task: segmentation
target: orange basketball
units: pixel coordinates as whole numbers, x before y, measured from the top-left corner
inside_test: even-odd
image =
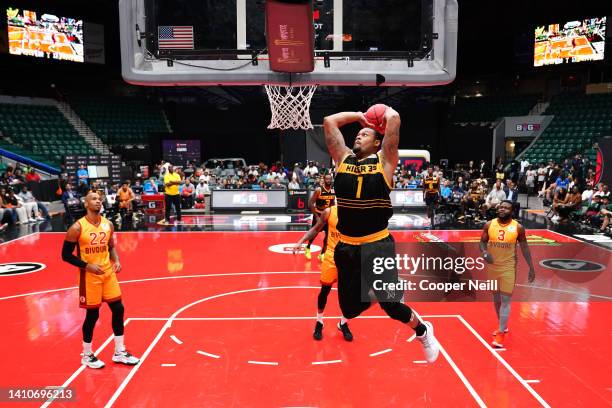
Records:
[[[382,104],[375,104],[369,108],[364,114],[366,118],[370,123],[374,125],[374,129],[378,132],[384,134],[385,129],[382,127],[383,119],[385,113],[388,105]]]

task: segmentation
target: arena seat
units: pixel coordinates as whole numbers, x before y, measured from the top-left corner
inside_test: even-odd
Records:
[[[0,104],[0,129],[3,135],[0,147],[10,151],[53,166],[58,167],[63,156],[73,154],[96,154],[95,149],[85,140],[79,134],[55,106],[40,105]]]
[[[463,98],[458,97],[453,111],[451,117],[453,123],[488,122],[495,122],[500,118],[506,116],[518,116],[527,115],[533,107],[538,102],[538,95],[518,95],[514,96],[496,96]]]
[[[149,134],[158,132],[167,134],[171,130],[160,105],[155,103],[149,103],[141,98],[94,97],[73,95],[68,98],[70,105],[95,133],[106,143],[110,145],[131,143],[136,144],[148,144]]]
[[[612,94],[596,94],[590,95],[571,93],[557,95],[553,98],[550,105],[544,115],[554,115],[554,119],[537,141],[525,154],[525,158],[532,163],[553,160],[557,162],[579,153],[593,161],[596,159],[596,151],[591,147],[599,136],[612,133]]]

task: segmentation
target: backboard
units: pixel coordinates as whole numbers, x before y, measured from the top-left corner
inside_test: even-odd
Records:
[[[119,0],[122,66],[123,77],[129,83],[154,86],[190,85],[303,85],[424,86],[447,84],[455,78],[458,9],[457,0],[313,0],[313,20],[315,39],[315,67],[313,72],[288,74],[270,71],[265,32],[265,9],[263,0]]]

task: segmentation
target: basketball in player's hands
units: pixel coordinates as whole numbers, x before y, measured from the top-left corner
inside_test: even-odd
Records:
[[[383,135],[385,131],[384,123],[383,119],[388,106],[383,104],[375,104],[366,111],[364,115],[368,121],[373,125],[375,130]]]

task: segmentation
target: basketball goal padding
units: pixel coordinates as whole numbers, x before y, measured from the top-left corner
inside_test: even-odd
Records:
[[[305,73],[314,71],[314,33],[312,1],[300,2],[285,2],[278,0],[266,0],[266,28],[270,67],[271,71],[287,73]]]

